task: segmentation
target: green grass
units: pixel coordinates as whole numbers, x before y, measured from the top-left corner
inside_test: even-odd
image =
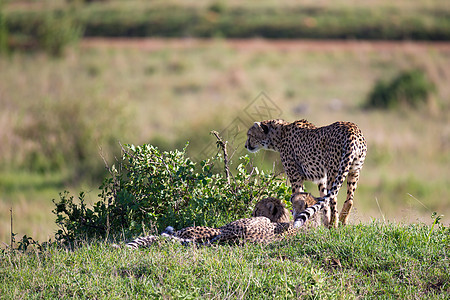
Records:
[[[104,243],[83,243],[73,251],[51,248],[40,253],[32,251],[25,253],[0,251],[0,290],[3,299],[30,298],[176,298],[194,299],[203,298],[290,299],[294,298],[333,299],[352,299],[357,297],[393,299],[447,299],[450,295],[449,250],[449,228],[437,226],[433,228],[420,224],[407,225],[374,223],[365,225],[361,224],[333,230],[320,228],[300,233],[291,239],[269,245],[220,246],[196,248],[164,243],[154,245],[148,249],[132,251],[125,249],[115,249]]]
[[[59,199],[58,193],[66,189],[74,193],[78,193],[78,189],[87,191],[87,196],[86,201],[90,204],[97,199],[97,191],[93,192],[92,183],[83,183],[77,184],[76,188],[70,185],[70,179],[67,173],[58,172],[45,174],[22,171],[2,171],[0,174],[0,192],[1,196],[0,207],[0,242],[0,248],[4,248],[4,243],[9,243],[10,240],[11,214],[10,210],[12,209],[13,219],[13,232],[18,234],[17,239],[20,239],[25,234],[34,238],[40,241],[45,241],[53,237],[57,227],[55,223],[56,216],[51,213],[55,206],[52,202],[52,199]]]

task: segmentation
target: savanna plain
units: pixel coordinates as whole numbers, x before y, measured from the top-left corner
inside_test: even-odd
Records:
[[[78,298],[83,299],[200,299],[350,299],[361,298],[404,299],[450,299],[450,81],[449,8],[445,0],[354,1],[264,0],[255,2],[203,0],[189,1],[102,0],[94,1],[0,0],[0,299]],[[170,213],[184,191],[194,191],[181,214],[155,215],[160,223],[198,220],[203,225],[220,226],[252,210],[246,204],[263,195],[258,184],[286,201],[290,198],[278,153],[263,150],[243,160],[246,131],[254,121],[278,117],[291,121],[305,118],[319,127],[340,120],[357,123],[367,139],[368,152],[355,197],[349,225],[335,229],[309,228],[273,244],[215,245],[208,247],[188,247],[160,240],[148,248],[129,251],[123,243],[137,234],[152,232],[152,224],[137,224],[137,216],[152,216],[152,205],[130,214],[136,202],[129,190],[135,188],[135,195]],[[198,175],[189,160],[177,165],[169,160],[174,152],[146,154],[149,160],[128,162],[129,170],[146,170],[123,178],[125,192],[113,199],[125,209],[117,220],[109,220],[112,210],[96,204],[112,198],[98,186],[116,170],[123,171],[126,165],[121,159],[123,151],[146,143],[168,151],[184,148],[202,172],[210,166],[199,162],[220,153],[212,129],[228,141],[228,153],[235,186],[220,179],[224,166]],[[368,106],[368,98],[381,79],[385,84],[413,70],[433,84],[423,103],[408,106],[402,93],[395,95],[400,105],[379,109]],[[61,240],[55,220],[68,207],[72,209],[59,221],[67,232],[83,233],[70,240]],[[79,193],[88,209],[77,215],[79,206],[59,202]],[[161,170],[154,176],[162,182],[154,188],[146,181],[152,171]],[[317,186],[307,183],[307,190],[317,196]],[[341,206],[347,193],[342,189],[337,202]],[[279,182],[263,174],[281,173]],[[154,165],[155,158],[169,163]],[[94,219],[106,211],[106,219]],[[145,198],[146,192],[159,196]],[[114,225],[117,232],[109,234]],[[122,247],[110,247],[113,242]]]
[[[450,49],[439,44],[401,42],[391,43],[341,42],[291,42],[203,40],[151,40],[112,42],[101,40],[86,40],[62,58],[54,59],[42,54],[29,55],[17,53],[0,59],[1,120],[1,148],[3,163],[0,180],[1,198],[1,241],[7,246],[10,236],[10,208],[13,212],[13,231],[20,238],[24,233],[42,242],[52,236],[56,230],[53,199],[63,190],[85,191],[87,203],[96,201],[101,180],[105,175],[103,158],[112,166],[120,156],[121,144],[152,143],[163,149],[183,148],[189,140],[188,155],[202,160],[207,146],[215,147],[215,139],[209,131],[225,132],[230,126],[236,127],[235,135],[229,135],[230,144],[237,149],[231,158],[233,164],[242,153],[250,111],[265,115],[261,103],[270,104],[280,118],[291,120],[305,118],[317,125],[325,125],[338,120],[348,120],[358,124],[366,136],[369,152],[361,177],[349,226],[335,230],[319,228],[301,232],[296,237],[270,245],[220,246],[197,248],[164,243],[134,252],[124,249],[111,248],[108,242],[79,242],[74,251],[65,251],[52,247],[39,251],[31,247],[28,254],[2,252],[1,291],[6,298],[136,298],[287,298],[416,298],[445,299],[449,297],[449,167],[450,129],[449,125],[450,91],[447,83],[450,76]],[[395,110],[368,110],[363,108],[368,94],[377,79],[394,77],[398,72],[412,68],[423,69],[436,85],[437,90],[428,103],[417,110],[405,107]],[[262,152],[251,156],[255,165],[268,172],[281,169],[278,155]],[[316,186],[306,185],[309,192],[317,195]],[[346,193],[342,192],[337,203],[342,203]],[[437,222],[433,212],[444,216]]]
[[[255,299],[275,298],[336,299],[372,298],[395,299],[448,299],[450,295],[450,231],[450,44],[445,41],[448,11],[440,1],[374,1],[369,4],[350,1],[303,1],[307,10],[288,0],[279,2],[261,1],[256,5],[237,2],[189,1],[112,1],[73,1],[74,18],[85,25],[85,37],[55,57],[39,51],[13,51],[0,56],[0,299],[46,298]],[[215,129],[228,143],[231,170],[237,178],[240,156],[248,153],[244,149],[247,129],[254,121],[279,117],[288,121],[306,119],[320,127],[342,119],[358,124],[367,139],[368,152],[357,190],[349,225],[335,229],[310,228],[284,240],[267,245],[216,245],[209,247],[186,247],[160,240],[151,247],[134,251],[111,247],[112,239],[76,238],[69,247],[43,242],[56,239],[55,205],[64,189],[76,196],[82,190],[87,207],[106,197],[98,187],[113,168],[121,169],[121,155],[127,144],[151,144],[168,151],[186,147],[187,154],[195,163],[221,153],[211,132]],[[368,96],[379,80],[387,82],[408,70],[419,70],[435,87],[424,103],[413,107],[402,103],[394,108],[378,109],[367,107]],[[13,42],[28,46],[34,43],[19,32],[28,28],[33,34],[32,20],[39,17],[53,30],[58,19],[46,18],[45,9],[65,9],[67,2],[59,1],[5,2]],[[296,13],[300,14],[306,34],[327,38],[358,37],[365,34],[391,39],[413,37],[416,41],[311,40],[225,39],[234,35],[283,33],[301,36]],[[250,155],[250,165],[268,173],[283,172],[278,153],[261,151]],[[144,35],[158,29],[162,36],[190,35],[204,37],[120,39],[94,37],[100,33],[114,36],[117,23],[122,30]],[[214,215],[209,222],[220,227],[227,219]],[[315,184],[307,183],[305,188],[314,195],[318,194]],[[160,23],[159,13],[177,16]],[[346,195],[344,187],[338,198],[338,206],[342,205]],[[46,35],[38,32],[39,41],[46,45]],[[0,9],[0,38],[6,23],[2,23]],[[123,246],[123,238],[116,236],[114,241]],[[23,234],[39,242],[30,244]],[[236,16],[241,26],[233,26]],[[362,13],[366,18],[353,18]]]
[[[61,190],[86,191],[88,200],[95,202],[105,170],[102,156],[111,164],[120,156],[121,144],[152,143],[164,149],[182,148],[189,141],[188,154],[203,159],[204,148],[215,142],[209,131],[216,130],[220,132],[239,121],[236,137],[230,141],[237,150],[232,160],[243,154],[249,107],[258,106],[261,93],[278,109],[276,117],[292,120],[305,118],[317,125],[326,125],[338,120],[352,121],[359,125],[367,138],[369,151],[356,195],[352,222],[356,224],[376,219],[385,221],[430,223],[433,211],[444,216],[442,220],[447,225],[450,211],[449,168],[450,129],[449,124],[450,90],[447,84],[449,76],[450,50],[440,44],[400,42],[394,43],[343,42],[273,42],[258,40],[228,42],[220,39],[205,41],[187,39],[183,40],[152,40],[124,43],[110,43],[100,40],[85,41],[62,58],[54,59],[42,54],[29,55],[17,53],[0,59],[2,140],[1,201],[1,241],[7,243],[10,236],[10,208],[13,212],[15,233],[30,235],[39,240],[45,240],[55,230],[52,199],[56,199]],[[429,104],[416,109],[402,108],[396,111],[363,109],[363,105],[376,80],[393,78],[400,71],[413,68],[423,69],[438,87]],[[252,156],[260,167],[269,171],[280,168],[279,157],[266,151]],[[318,193],[313,185],[307,185],[308,192]],[[253,121],[268,115],[260,114]],[[338,199],[342,203],[345,193]]]

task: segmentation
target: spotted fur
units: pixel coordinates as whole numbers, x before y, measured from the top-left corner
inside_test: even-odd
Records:
[[[339,215],[339,219],[343,225],[348,224],[348,217],[353,205],[353,199],[362,166],[366,157],[367,147],[365,139],[357,125],[349,122],[338,122],[322,127],[317,127],[305,120],[301,120],[290,123],[279,119],[256,122],[248,131],[245,147],[251,152],[256,152],[262,148],[279,152],[283,166],[291,183],[293,193],[303,192],[303,181],[311,181],[317,184],[323,201],[323,223],[329,227],[338,227],[338,214],[336,206],[337,195],[345,179],[347,178],[347,198]]]
[[[238,220],[230,223],[220,228],[221,233],[217,236],[210,240],[210,243],[221,242],[244,242],[267,243],[283,239],[287,236],[291,236],[297,232],[298,228],[294,227],[294,222],[290,221],[284,222],[271,222],[269,218],[265,217],[253,217],[251,218]],[[324,202],[323,200],[319,201],[310,194],[308,193],[298,193],[291,199],[294,213],[297,221],[296,226],[299,227],[303,226],[308,220],[312,218],[317,211],[323,208]],[[280,200],[272,197],[280,203],[279,209],[284,208]],[[309,207],[305,210],[300,210],[304,205],[305,202]]]
[[[193,243],[209,245],[215,243],[242,243],[246,242],[263,243],[267,243],[282,239],[297,232],[293,222],[290,219],[289,212],[278,198],[265,198],[256,204],[251,218],[239,219],[219,228],[213,228],[198,226],[189,227],[176,231],[169,226],[160,236],[185,244]],[[292,199],[294,213],[303,224],[314,215],[309,207],[316,207],[316,199],[307,193],[300,193]],[[134,249],[141,247],[146,247],[157,241],[159,237],[151,235],[149,236],[138,238],[128,243],[127,247]],[[310,205],[306,211],[299,211],[305,202]]]

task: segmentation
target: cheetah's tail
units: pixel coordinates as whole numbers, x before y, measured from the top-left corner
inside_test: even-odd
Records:
[[[142,247],[147,247],[154,243],[157,239],[157,237],[153,235],[149,235],[149,236],[140,237],[126,244],[126,248],[127,247],[131,249],[136,249]]]
[[[307,221],[312,218],[315,214],[316,213],[325,207],[329,201],[329,199],[327,198],[319,198],[318,202],[315,204],[307,208],[296,216],[294,222],[294,228],[298,228],[304,225],[306,221]]]

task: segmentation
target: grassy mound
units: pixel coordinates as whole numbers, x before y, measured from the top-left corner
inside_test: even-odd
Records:
[[[197,248],[163,243],[147,249],[132,251],[125,249],[114,249],[105,243],[83,244],[73,252],[52,248],[39,253],[32,252],[28,254],[12,253],[3,250],[0,254],[0,291],[5,299],[26,298],[106,298],[242,298],[352,298],[356,297],[413,299],[422,298],[447,299],[450,295],[450,276],[448,271],[449,239],[449,228],[437,226],[433,229],[424,225],[400,225],[374,223],[367,225],[358,225],[332,230],[321,228],[299,234],[291,239],[266,246],[248,244],[243,246],[226,246]]]

